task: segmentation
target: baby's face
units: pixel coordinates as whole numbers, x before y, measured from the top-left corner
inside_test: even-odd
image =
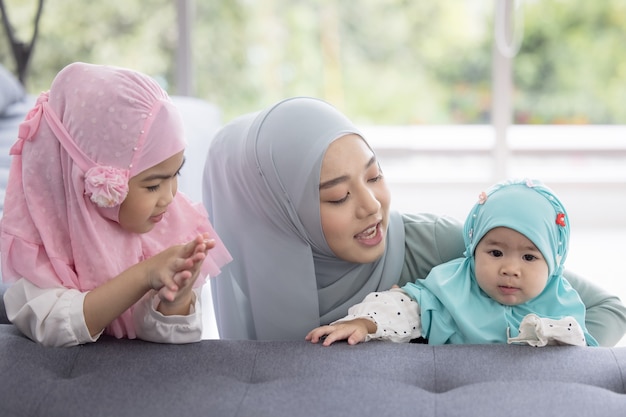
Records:
[[[481,289],[498,302],[505,305],[517,305],[522,304],[538,296],[544,289],[547,283],[549,275],[549,267],[542,254],[530,240],[520,233],[505,227],[498,227],[488,231],[475,248],[475,269],[477,282]]]

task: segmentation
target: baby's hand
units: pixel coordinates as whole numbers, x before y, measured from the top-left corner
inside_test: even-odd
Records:
[[[348,344],[354,345],[364,341],[368,333],[375,333],[377,328],[376,324],[370,320],[362,318],[358,318],[353,320],[341,322],[331,325],[321,326],[313,330],[306,335],[305,340],[317,343],[323,339],[322,346],[329,346],[336,341],[347,340]]]

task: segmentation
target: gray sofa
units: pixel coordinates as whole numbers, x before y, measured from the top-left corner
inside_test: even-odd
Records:
[[[137,341],[104,339],[92,345],[70,348],[44,348],[25,339],[11,325],[0,325],[0,370],[2,381],[0,392],[0,415],[7,417],[28,416],[240,416],[484,416],[618,416],[626,413],[626,401],[623,375],[626,368],[626,348],[538,348],[492,345],[432,347],[428,345],[372,343],[352,347],[342,343],[328,348],[301,342],[270,342],[207,340],[191,345],[160,345]]]
[[[353,346],[341,343],[325,347],[304,342],[206,340],[189,345],[163,345],[134,340],[121,340],[105,337],[93,344],[70,348],[45,348],[27,339],[5,319],[0,329],[0,417],[40,416],[52,417],[93,416],[234,416],[274,417],[315,416],[476,416],[487,417],[620,416],[626,414],[626,348],[533,347],[497,345],[436,346],[374,342]]]

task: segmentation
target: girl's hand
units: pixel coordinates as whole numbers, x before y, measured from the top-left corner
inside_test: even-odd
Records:
[[[189,258],[194,263],[190,268],[175,275],[173,278],[178,290],[172,292],[165,287],[159,291],[159,296],[162,300],[156,309],[165,315],[184,315],[189,314],[190,306],[195,303],[195,298],[193,291],[193,286],[199,276],[202,264],[209,249],[215,246],[215,240],[209,240],[207,236],[202,236],[194,239],[195,245]]]
[[[158,291],[158,295],[162,301],[160,304],[168,304],[164,310],[188,311],[192,300],[192,287],[199,274],[202,263],[206,256],[208,250],[214,246],[214,241],[209,239],[207,234],[198,236],[186,244],[173,246],[165,250],[146,261],[151,263],[149,278],[151,288]]]

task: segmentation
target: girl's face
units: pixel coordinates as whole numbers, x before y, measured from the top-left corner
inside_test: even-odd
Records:
[[[161,221],[168,206],[173,200],[177,191],[177,177],[184,162],[183,150],[168,159],[132,177],[129,182],[129,191],[120,208],[119,215],[119,222],[122,228],[128,231],[136,233],[146,233],[153,229],[156,224]]]
[[[475,252],[475,268],[477,282],[481,289],[498,302],[505,305],[517,305],[522,304],[539,295],[545,288],[549,275],[549,267],[542,254],[531,241],[522,234],[506,227],[497,227],[485,234],[476,247]]]
[[[338,258],[346,261],[358,263],[370,263],[380,258],[384,254],[389,214],[390,194],[375,156],[371,150],[359,135],[349,134],[336,140],[328,147],[322,163],[320,179],[320,208],[322,229],[329,247]]]

